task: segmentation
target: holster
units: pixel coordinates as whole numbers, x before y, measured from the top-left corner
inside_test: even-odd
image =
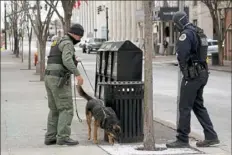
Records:
[[[58,88],[62,88],[65,84],[67,84],[68,81],[69,83],[70,76],[71,74],[69,73],[65,73],[64,76],[60,77],[58,82],[57,85]]]
[[[196,66],[192,66],[188,67],[189,78],[192,79],[196,79],[194,78],[198,77],[200,72],[198,70]]]

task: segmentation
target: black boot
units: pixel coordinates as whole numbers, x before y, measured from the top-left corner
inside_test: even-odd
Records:
[[[166,147],[169,148],[186,148],[190,147],[189,143],[178,140],[175,141],[167,144],[166,143]]]
[[[219,144],[220,142],[218,138],[212,140],[208,140],[198,141],[196,144],[197,147],[209,147],[213,145]]]
[[[62,145],[70,145],[68,146],[72,145],[76,145],[80,143],[79,142],[71,139],[72,138],[68,138],[68,139],[56,141],[58,142],[55,144]]]
[[[45,140],[44,144],[45,142],[45,145],[55,145],[56,143],[56,139],[52,140]]]

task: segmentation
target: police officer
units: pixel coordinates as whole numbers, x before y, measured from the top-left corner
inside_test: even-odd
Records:
[[[53,42],[47,62],[47,67],[45,71],[45,85],[47,93],[48,99],[48,106],[50,110],[48,115],[47,126],[47,131],[45,135],[45,144],[48,145],[56,144],[61,145],[77,145],[79,142],[71,139],[70,136],[71,132],[71,128],[70,128],[73,117],[73,105],[71,83],[70,74],[74,74],[79,85],[83,85],[83,80],[77,68],[77,62],[75,58],[75,52],[74,45],[78,43],[84,34],[84,28],[79,24],[74,24],[69,30],[67,34],[63,37]]]
[[[199,147],[207,147],[213,145],[220,143],[219,142],[217,134],[214,129],[207,110],[204,106],[203,101],[203,91],[204,87],[207,83],[209,74],[208,73],[208,69],[206,61],[207,57],[207,49],[208,47],[207,38],[202,29],[199,28],[188,22],[188,18],[185,12],[177,11],[173,17],[174,27],[180,32],[180,36],[176,44],[176,48],[177,58],[179,63],[180,69],[183,75],[181,86],[180,94],[179,111],[179,121],[178,123],[176,141],[166,144],[166,146],[170,148],[189,147],[189,139],[191,114],[192,109],[198,120],[202,126],[204,130],[205,140],[197,142],[196,145]]]

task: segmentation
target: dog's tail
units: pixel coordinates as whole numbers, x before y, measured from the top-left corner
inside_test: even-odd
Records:
[[[77,85],[76,87],[79,94],[81,96],[87,100],[88,101],[92,99],[94,99],[86,93],[83,89],[82,86]]]

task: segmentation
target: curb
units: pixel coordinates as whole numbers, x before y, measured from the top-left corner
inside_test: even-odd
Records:
[[[176,130],[176,125],[173,123],[172,122],[160,119],[161,118],[154,117],[153,120],[161,124],[170,128],[174,130]],[[203,136],[195,132],[191,132],[189,135],[189,137],[194,139],[197,140],[202,140],[205,138]]]
[[[232,73],[232,70],[228,71],[230,70],[225,70],[215,69],[209,68],[209,70],[218,71],[223,72]]]

